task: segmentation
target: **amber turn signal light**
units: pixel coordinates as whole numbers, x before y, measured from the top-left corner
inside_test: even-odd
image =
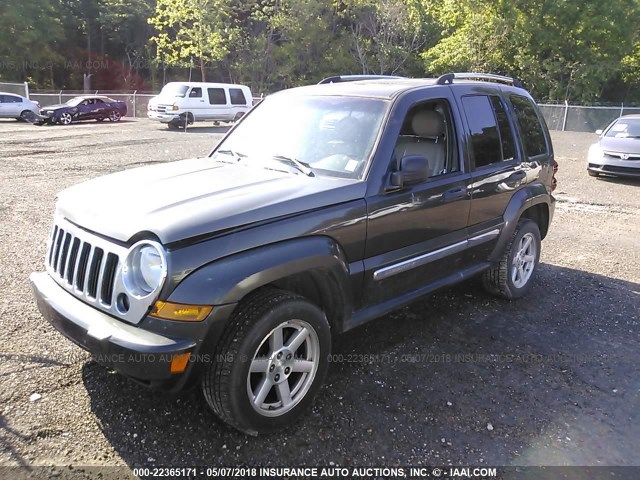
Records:
[[[170,373],[182,373],[185,371],[188,364],[191,353],[187,352],[188,353],[177,354],[173,356],[170,366]]]
[[[204,320],[209,315],[213,308],[212,306],[204,305],[191,305],[160,301],[156,301],[150,313],[151,316],[158,318],[178,321],[191,322],[196,322]]]

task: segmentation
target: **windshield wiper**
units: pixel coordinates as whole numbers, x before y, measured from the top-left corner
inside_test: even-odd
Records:
[[[218,150],[214,153],[218,154],[217,153],[234,157],[234,159],[236,163],[240,161],[243,158],[247,157],[247,155],[239,152],[235,152],[235,151],[228,149],[224,149],[226,150]],[[223,162],[226,163],[231,163],[229,162]],[[220,161],[222,160],[218,160],[216,161]]]
[[[272,159],[291,166],[295,168],[304,174],[311,177],[315,176],[309,164],[294,158],[281,155],[273,155]]]

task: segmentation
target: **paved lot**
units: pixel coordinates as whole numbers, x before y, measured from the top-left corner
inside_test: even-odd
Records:
[[[224,132],[225,127],[196,128],[177,133],[150,122],[129,120],[118,125],[91,123],[66,127],[38,127],[0,120],[0,465],[128,465],[345,464],[640,465],[640,362],[640,182],[592,179],[584,171],[585,152],[596,135],[580,133],[554,133],[555,149],[560,164],[557,213],[549,235],[544,244],[538,279],[529,297],[511,304],[488,296],[473,282],[447,290],[338,338],[334,350],[345,361],[333,364],[326,383],[307,419],[281,434],[250,439],[218,423],[197,389],[173,397],[146,390],[88,360],[88,355],[61,337],[39,315],[28,288],[28,274],[41,268],[56,191],[82,180],[126,168],[206,154]],[[383,354],[384,361],[370,361],[369,354]],[[42,399],[29,401],[36,392]]]

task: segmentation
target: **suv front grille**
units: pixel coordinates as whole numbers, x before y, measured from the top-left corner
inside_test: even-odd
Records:
[[[73,230],[67,226],[61,226],[55,225],[53,231],[47,256],[49,273],[61,284],[78,296],[83,297],[88,300],[101,303],[105,307],[111,307],[115,277],[120,261],[119,254],[107,251],[94,243],[91,238],[82,238],[78,229]],[[91,234],[85,233],[87,237]]]
[[[55,215],[54,224],[48,243],[45,261],[47,271],[54,281],[72,295],[84,302],[117,318],[136,324],[143,319],[157,298],[158,292],[144,297],[137,297],[128,292],[123,282],[122,273],[122,266],[125,261],[129,251],[127,247],[90,232],[70,222],[60,215]]]

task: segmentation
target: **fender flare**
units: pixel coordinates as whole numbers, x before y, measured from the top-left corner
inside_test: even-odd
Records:
[[[341,247],[331,238],[324,236],[313,236],[285,241],[260,247],[217,260],[203,266],[191,273],[181,281],[169,296],[168,301],[187,304],[220,305],[237,303],[249,293],[263,286],[296,274],[314,271],[327,276],[331,281],[330,290],[332,296],[338,295],[342,298],[335,298],[335,302],[342,302],[345,313],[353,304],[352,293],[348,263]]]
[[[502,256],[514,233],[518,223],[524,211],[535,205],[545,203],[550,209],[550,201],[548,192],[543,184],[535,184],[520,190],[513,195],[507,206],[503,215],[503,228],[496,244],[489,258],[490,261],[499,261]]]

